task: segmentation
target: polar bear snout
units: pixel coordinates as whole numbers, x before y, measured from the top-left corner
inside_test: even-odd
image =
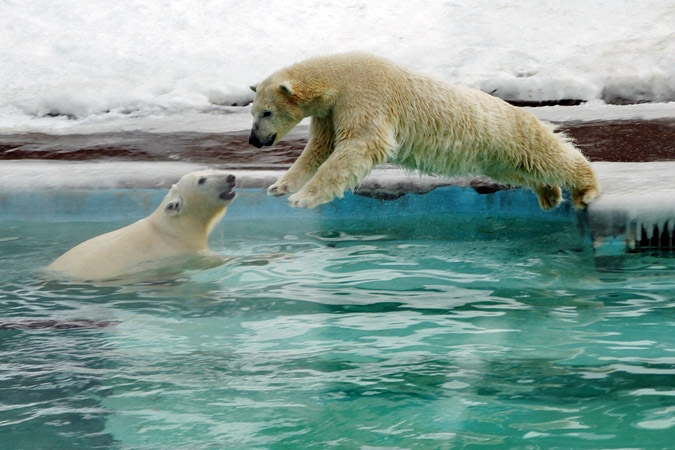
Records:
[[[252,131],[249,138],[249,143],[257,148],[261,148],[264,146],[270,146],[274,144],[276,137],[276,133],[273,134],[264,139],[260,139],[254,131]]]
[[[254,133],[255,132],[251,132],[249,139],[249,144],[254,146],[257,148],[262,148],[263,146],[262,142],[259,139]]]
[[[219,199],[226,201],[232,200],[237,195],[233,190],[236,184],[236,177],[232,174],[228,174],[225,180],[224,190],[219,194]]]
[[[232,191],[224,191],[219,194],[219,199],[226,201],[229,201],[235,198],[236,196],[236,192]]]

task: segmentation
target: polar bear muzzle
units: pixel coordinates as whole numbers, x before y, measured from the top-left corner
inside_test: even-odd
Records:
[[[262,139],[258,136],[255,129],[251,131],[249,139],[249,143],[257,148],[261,148],[264,146],[270,146],[274,144],[277,134],[275,133]]]
[[[218,195],[219,199],[226,201],[230,201],[235,198],[236,194],[233,190],[235,186],[236,178],[233,174],[229,174],[226,179],[225,189]]]

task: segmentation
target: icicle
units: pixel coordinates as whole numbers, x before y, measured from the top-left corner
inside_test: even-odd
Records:
[[[657,223],[658,233],[659,239],[663,233],[665,225],[667,221],[667,219],[659,219]]]
[[[631,238],[627,239],[626,239],[625,243],[628,249],[631,250],[635,250],[636,246],[636,242],[635,239]]]
[[[643,224],[643,228],[645,232],[647,240],[651,240],[654,234],[654,225],[652,224]]]

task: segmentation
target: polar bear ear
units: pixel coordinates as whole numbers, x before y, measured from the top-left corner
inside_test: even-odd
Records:
[[[257,92],[257,89],[258,85],[256,84],[249,86],[250,88],[253,92]]]
[[[169,216],[174,216],[179,215],[183,208],[183,199],[179,196],[171,199],[166,205],[164,209],[165,213]]]
[[[290,82],[287,81],[283,82],[279,85],[279,91],[284,95],[288,97],[290,97],[294,95],[294,91],[292,87]]]

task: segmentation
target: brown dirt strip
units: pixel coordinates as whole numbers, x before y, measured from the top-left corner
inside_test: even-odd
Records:
[[[268,149],[257,149],[248,144],[248,131],[229,133],[163,133],[131,132],[76,135],[20,134],[0,136],[0,160],[13,160],[28,159],[77,161],[92,160],[180,161],[218,164],[225,167],[245,169],[287,168],[299,155],[306,143],[306,137],[301,132],[288,137],[275,146]],[[675,119],[646,120],[631,120],[580,122],[568,122],[560,124],[560,130],[572,137],[583,153],[592,161],[638,162],[675,160]]]

